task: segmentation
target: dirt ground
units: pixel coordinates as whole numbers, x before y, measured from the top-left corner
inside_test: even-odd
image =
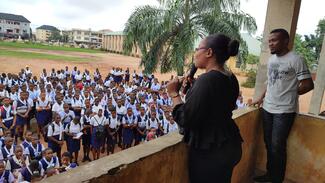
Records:
[[[46,68],[49,73],[51,68],[62,69],[67,65],[71,70],[75,65],[82,71],[87,68],[92,74],[98,67],[102,75],[106,75],[110,71],[112,67],[122,67],[123,69],[130,68],[130,71],[136,70],[137,72],[141,70],[140,66],[140,58],[132,57],[109,53],[85,53],[77,52],[55,51],[46,50],[30,49],[22,49],[22,51],[26,51],[44,53],[60,55],[71,56],[76,56],[84,58],[89,59],[89,61],[74,62],[70,61],[59,61],[39,59],[25,59],[10,57],[0,57],[0,73],[4,72],[7,73],[18,73],[22,67],[23,69],[27,64],[33,72],[33,74],[39,76],[43,68]],[[300,105],[300,112],[307,113],[309,108],[310,100],[313,92],[310,92],[300,97],[299,101]],[[254,89],[245,88],[241,87],[245,102],[254,95]],[[166,74],[154,73],[160,80],[169,80],[171,76],[176,74],[174,73],[170,73]],[[240,83],[244,82],[247,78],[239,75],[237,77]],[[325,105],[323,101],[322,110],[325,110]],[[323,100],[325,102],[325,96]]]

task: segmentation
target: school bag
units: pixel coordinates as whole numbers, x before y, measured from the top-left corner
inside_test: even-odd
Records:
[[[98,123],[97,119],[95,118],[94,118],[97,124],[98,124],[95,134],[95,136],[97,140],[101,140],[105,138],[105,129],[104,125]]]
[[[54,126],[53,122],[51,123],[50,123],[43,127],[42,132],[43,130],[44,137],[44,141],[47,142],[48,142],[48,136],[47,133],[48,135],[48,130],[49,126],[52,126],[52,130],[54,131]]]

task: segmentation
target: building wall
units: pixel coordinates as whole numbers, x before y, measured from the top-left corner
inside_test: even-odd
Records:
[[[30,23],[24,22],[20,22],[8,20],[0,19],[0,24],[1,30],[0,28],[0,33],[7,33],[7,29],[9,29],[13,30],[12,34],[15,35],[19,35],[30,34]]]
[[[325,179],[325,145],[324,141],[325,137],[325,118],[315,116],[299,114],[296,118],[288,140],[288,144],[287,149],[288,155],[287,164],[286,177],[291,180],[298,183],[324,183]],[[266,160],[266,155],[265,146],[262,138],[262,134],[261,132],[258,145],[257,143],[258,151],[257,162],[256,167],[261,170],[265,170]]]
[[[41,41],[47,41],[48,39],[51,35],[51,31],[43,29],[36,29],[36,40]]]
[[[125,35],[121,34],[116,34],[118,35],[113,34],[109,34],[107,35],[103,35],[103,42],[102,47],[104,50],[116,53],[124,53],[123,48],[123,41],[125,37]],[[139,47],[138,46],[133,48],[130,54],[131,56],[140,57],[142,56],[142,54]]]

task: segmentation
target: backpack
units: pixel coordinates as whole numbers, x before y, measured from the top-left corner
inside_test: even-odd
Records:
[[[101,140],[105,138],[105,129],[104,125],[97,123],[99,122],[95,119],[97,118],[94,118],[97,124],[98,124],[95,134],[96,140]]]
[[[42,132],[43,130],[44,137],[44,141],[47,142],[48,142],[48,130],[49,126],[52,126],[52,130],[54,131],[54,127],[55,128],[53,123],[54,122],[50,123],[43,127]]]
[[[70,131],[70,127],[71,123],[70,122],[67,126],[68,132]],[[80,131],[82,131],[82,128],[81,123],[78,123],[80,128]]]

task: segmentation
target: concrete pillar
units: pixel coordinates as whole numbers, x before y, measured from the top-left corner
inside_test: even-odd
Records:
[[[109,42],[108,49],[109,50],[111,51],[112,45],[112,36],[110,34],[108,37],[109,41],[108,39]]]
[[[268,39],[270,31],[276,28],[283,28],[288,31],[290,35],[290,39],[289,48],[292,49],[293,45],[296,29],[299,13],[301,2],[301,0],[269,0],[268,5],[266,19],[264,28],[263,37],[261,48],[260,62],[258,67],[256,80],[255,89],[254,99],[259,98],[264,91],[266,87],[265,82],[267,78],[267,61],[270,56],[270,52],[268,46]]]
[[[124,39],[124,35],[120,36],[121,38],[121,52],[124,53],[123,44]]]
[[[324,38],[320,55],[316,77],[315,86],[311,100],[309,109],[309,113],[311,113],[317,115],[320,113],[321,106],[325,88],[325,36]]]

